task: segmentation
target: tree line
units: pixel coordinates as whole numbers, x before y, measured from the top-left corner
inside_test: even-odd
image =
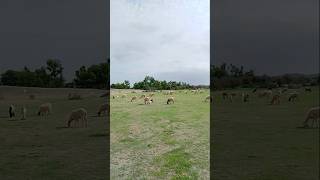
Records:
[[[208,86],[193,86],[189,84],[184,82],[168,81],[162,80],[164,81],[156,80],[154,77],[150,76],[146,76],[142,81],[134,83],[131,88],[130,82],[127,80],[121,83],[116,83],[111,85],[111,88],[118,89],[128,89],[132,88],[135,89],[150,90],[148,91],[157,90],[176,90],[185,89],[204,88],[208,88]]]
[[[109,88],[109,67],[110,61],[108,58],[107,62],[98,64],[96,65],[92,65],[89,67],[82,66],[75,72],[75,76],[72,82],[67,83],[63,75],[63,71],[64,69],[59,59],[48,59],[45,66],[38,68],[33,71],[26,66],[21,70],[8,70],[2,73],[0,79],[0,85],[15,86],[35,87],[54,88],[68,87],[85,88]]]
[[[314,75],[292,74],[286,74],[278,76],[258,75],[257,76],[253,70],[247,70],[242,66],[239,67],[235,65],[231,64],[222,63],[221,65],[212,65],[210,73],[211,84],[213,89],[221,89],[236,88],[240,87],[245,88],[252,88],[256,87],[267,88],[273,88],[280,87],[285,85],[292,86],[306,86],[319,85],[320,81],[319,74]]]

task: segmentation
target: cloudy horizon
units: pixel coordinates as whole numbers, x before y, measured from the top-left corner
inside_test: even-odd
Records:
[[[110,51],[111,69],[111,83],[122,82],[127,79],[132,83],[143,80],[146,75],[152,76],[157,79],[170,81],[170,80],[186,82],[192,84],[209,84],[210,60],[210,43],[209,0],[181,0],[177,1],[161,0],[148,1],[144,0],[111,0],[111,29],[110,41],[111,47]]]

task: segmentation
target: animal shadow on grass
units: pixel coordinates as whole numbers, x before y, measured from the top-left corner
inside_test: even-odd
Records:
[[[56,127],[56,129],[67,129],[69,127],[65,126],[58,126],[60,127]]]

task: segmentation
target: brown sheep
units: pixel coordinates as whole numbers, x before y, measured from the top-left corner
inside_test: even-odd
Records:
[[[144,100],[144,104],[151,104],[151,103],[153,100],[152,101],[150,97],[145,97]]]
[[[70,115],[67,121],[67,127],[71,127],[71,123],[74,122],[75,122],[75,124],[79,127],[80,122],[81,120],[82,127],[87,127],[88,123],[87,116],[87,111],[83,108],[78,108],[80,109],[73,110]]]
[[[320,128],[319,127],[319,121],[320,107],[318,106],[319,107],[314,107],[310,109],[309,110],[306,117],[304,122],[303,123],[304,127],[309,127],[309,124],[308,124],[311,119],[312,119],[312,123],[311,127],[313,127],[315,123],[316,127]]]
[[[135,96],[133,97],[132,97],[130,102],[132,102],[136,100],[138,98]]]
[[[52,110],[52,106],[51,103],[45,103],[39,106],[38,115],[38,116],[42,115],[41,116],[45,115],[46,116],[50,114]]]
[[[175,102],[173,97],[171,97],[167,99],[167,104],[173,103],[174,105],[174,101]]]

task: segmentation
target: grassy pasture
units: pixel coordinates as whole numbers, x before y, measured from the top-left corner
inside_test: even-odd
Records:
[[[249,102],[245,103],[241,101],[241,97],[236,97],[233,103],[222,99],[222,91],[217,91],[213,92],[212,116],[214,141],[213,147],[214,175],[214,180],[231,180],[235,179],[240,180],[315,180],[319,179],[319,129],[311,129],[300,128],[309,108],[319,105],[319,87],[314,87],[311,93],[304,92],[304,89],[294,90],[288,90],[299,92],[299,99],[295,102],[288,102],[288,93],[282,94],[280,105],[269,105],[271,98],[259,98],[249,90],[241,89],[226,92],[235,92],[239,94],[242,92],[248,92],[250,96]]]
[[[111,99],[111,174],[111,179],[209,179],[209,111],[210,107],[209,102],[204,102],[205,97],[209,95],[209,91],[199,94],[193,94],[176,91],[173,96],[176,102],[170,105],[166,105],[167,98],[171,96],[156,91],[154,98],[154,103],[147,105],[144,104],[143,99],[138,98],[144,93],[140,92],[131,94],[131,90],[111,90],[111,96],[115,95],[127,94],[127,98],[121,98]],[[138,100],[133,102],[129,102],[132,96],[137,96]]]
[[[43,179],[49,180],[64,179],[68,180],[91,179],[105,179],[109,173],[107,172],[108,132],[106,132],[107,122],[106,117],[97,117],[96,113],[100,105],[105,102],[105,99],[99,97],[105,91],[86,89],[55,89],[33,88],[11,87],[0,87],[0,179],[11,180],[24,179],[28,180]],[[88,112],[88,128],[64,128],[66,124],[65,122],[69,114],[72,110],[83,106]],[[46,102],[51,102],[53,113],[46,118],[37,116],[36,113],[39,105]],[[82,95],[83,99],[70,101],[67,98],[69,92],[76,92]],[[10,104],[16,105],[16,113],[17,117],[13,119],[9,119],[8,111]],[[20,120],[20,113],[22,105],[26,105],[27,109],[27,120]],[[36,99],[30,100],[27,94],[34,94]],[[24,94],[24,89],[27,90]]]

